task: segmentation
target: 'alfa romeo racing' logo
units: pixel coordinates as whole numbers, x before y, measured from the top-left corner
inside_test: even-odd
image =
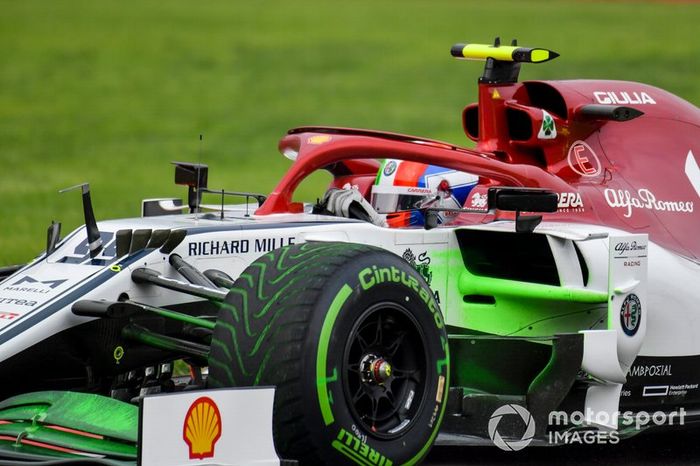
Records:
[[[625,299],[622,304],[620,312],[620,320],[621,326],[625,334],[629,336],[634,336],[637,332],[640,326],[642,309],[641,303],[638,297],[634,294],[629,294]]]
[[[488,432],[491,439],[496,446],[501,449],[507,451],[518,451],[523,449],[529,445],[533,439],[535,432],[535,422],[531,414],[525,407],[514,404],[508,404],[496,409],[490,418],[488,425]],[[519,440],[504,440],[498,430],[498,426],[503,416],[517,415],[521,418],[526,427],[524,432]]]

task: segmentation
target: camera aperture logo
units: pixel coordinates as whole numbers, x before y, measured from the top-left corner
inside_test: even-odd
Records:
[[[617,444],[621,439],[620,429],[631,429],[638,432],[650,427],[663,426],[685,425],[686,412],[684,407],[677,411],[658,411],[651,413],[643,410],[635,412],[630,411],[618,412],[595,411],[588,407],[583,411],[551,411],[547,420],[546,436],[537,438],[552,445]],[[488,423],[488,434],[495,446],[504,451],[519,451],[527,447],[534,439],[536,428],[535,419],[525,407],[515,404],[506,404],[493,411]]]
[[[518,451],[523,449],[529,445],[534,438],[535,430],[535,421],[530,412],[522,406],[514,404],[508,404],[496,409],[491,416],[488,425],[488,433],[493,443],[499,448],[505,451]],[[506,416],[519,416],[525,426],[525,430],[520,439],[504,439],[501,435],[498,429],[501,419]]]

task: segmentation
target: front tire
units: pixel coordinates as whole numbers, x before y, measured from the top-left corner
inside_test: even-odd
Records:
[[[210,357],[209,379],[211,387],[262,385],[277,386],[273,423],[275,443],[281,457],[298,460],[303,464],[350,464],[375,465],[416,464],[426,455],[438,431],[446,400],[449,363],[446,335],[442,315],[428,286],[417,272],[398,256],[374,247],[347,243],[305,243],[276,250],[258,259],[245,270],[237,280],[220,312],[214,332]]]

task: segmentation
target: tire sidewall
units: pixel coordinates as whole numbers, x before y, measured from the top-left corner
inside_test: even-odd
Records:
[[[314,310],[305,345],[302,381],[316,381],[314,386],[308,386],[304,396],[311,422],[307,423],[315,444],[324,457],[333,459],[334,464],[415,464],[425,456],[437,433],[443,414],[448,391],[449,369],[448,347],[443,316],[430,289],[418,272],[402,259],[386,251],[377,250],[365,254],[351,261],[338,273],[333,274],[328,280]],[[398,437],[380,438],[365,430],[352,416],[344,385],[344,360],[348,339],[356,323],[371,306],[381,302],[393,302],[403,307],[415,322],[424,342],[427,359],[425,387],[420,406],[409,426]],[[392,271],[390,280],[384,280],[388,274],[373,273],[381,269]],[[396,276],[403,278],[395,281]]]

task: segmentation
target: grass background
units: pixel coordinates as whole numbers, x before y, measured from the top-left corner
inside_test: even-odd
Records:
[[[204,134],[201,161],[210,165],[210,187],[269,192],[290,163],[276,152],[277,141],[289,127],[313,124],[352,126],[390,130],[467,144],[459,123],[462,106],[477,99],[475,82],[483,65],[451,60],[448,47],[457,42],[489,42],[496,36],[517,37],[522,45],[549,47],[563,55],[552,63],[522,67],[521,79],[594,78],[637,80],[663,87],[696,104],[700,101],[700,44],[696,33],[700,20],[700,6],[691,2],[477,1],[454,0],[350,1],[166,1],[0,0],[0,265],[25,262],[44,247],[46,226],[53,219],[63,222],[64,234],[83,222],[78,193],[58,195],[56,190],[89,180],[98,219],[138,215],[141,198],[184,195],[184,189],[174,186],[171,160],[200,160],[198,134]],[[316,178],[303,188],[302,195],[312,200],[323,191],[324,180]]]

